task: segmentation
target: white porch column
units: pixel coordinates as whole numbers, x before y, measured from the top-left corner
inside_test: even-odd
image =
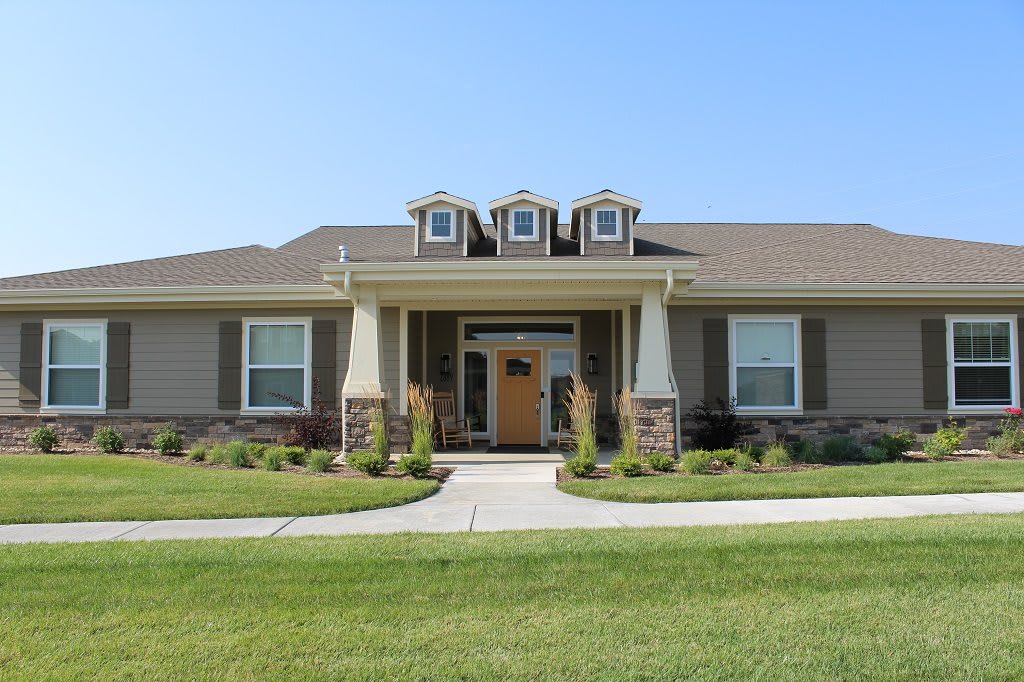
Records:
[[[670,381],[669,352],[667,341],[666,317],[659,285],[654,283],[643,284],[637,361],[636,393],[657,393],[670,394],[674,392]]]
[[[376,285],[361,285],[358,289],[358,294],[354,307],[348,370],[343,386],[343,397],[363,397],[366,391],[379,392],[381,388],[382,335],[380,329],[380,310],[377,300]]]

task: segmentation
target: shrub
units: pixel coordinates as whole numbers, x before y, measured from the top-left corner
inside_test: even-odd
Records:
[[[434,441],[434,433],[433,392],[431,386],[422,386],[414,382],[410,381],[407,388],[408,418],[411,441],[411,454],[418,458],[414,468],[425,463],[427,471],[432,464],[432,457]]]
[[[936,437],[937,435],[927,439],[924,445],[924,452],[931,460],[941,460],[948,456],[952,455],[955,449],[949,445],[948,441]]]
[[[299,446],[276,446],[281,450],[284,457],[290,464],[298,466],[304,466],[307,460],[307,453],[305,449]]]
[[[794,459],[802,463],[821,463],[823,459],[822,455],[816,443],[809,440],[796,441],[792,446],[792,455],[790,463]],[[779,466],[787,466],[788,465],[777,465]]]
[[[684,452],[679,467],[684,472],[695,475],[709,473],[713,457],[710,451],[699,449]]]
[[[885,450],[887,454],[888,459],[897,459],[911,450],[916,444],[916,436],[909,431],[901,429],[891,434],[883,434],[877,443],[877,446]]]
[[[712,451],[712,458],[721,462],[724,464],[729,465],[733,464],[739,451],[734,448],[729,448],[725,449],[720,449]]]
[[[187,451],[187,458],[191,461],[203,461],[207,459],[210,449],[208,445],[200,443],[196,443]]]
[[[317,473],[323,473],[329,470],[332,463],[335,457],[335,453],[322,449],[315,449],[309,452],[307,467],[310,470]]]
[[[1000,435],[989,438],[986,443],[986,448],[994,455],[1000,457],[1009,455],[1015,452],[1013,439],[1005,434]]]
[[[634,477],[642,475],[645,469],[645,463],[638,455],[634,454],[621,453],[613,458],[610,464],[610,473],[627,477]]]
[[[387,406],[390,402],[390,391],[387,398],[379,391],[372,391],[364,388],[364,399],[370,403],[369,415],[373,446],[373,452],[377,454],[377,459],[385,461],[385,466],[390,456],[391,444]]]
[[[997,453],[990,445],[989,450],[996,454],[1007,454],[1024,452],[1024,432],[1021,428],[1021,422],[1024,417],[1021,408],[1011,407],[1004,409],[1005,417],[1000,424],[1000,436],[990,439],[989,443],[994,445],[1001,451]]]
[[[711,407],[703,400],[699,402],[688,412],[687,416],[696,422],[697,428],[693,436],[693,444],[699,449],[711,450],[732,448],[739,439],[742,432],[736,416],[736,399],[732,398],[728,403],[719,398],[717,402],[717,407]]]
[[[874,445],[865,450],[864,455],[867,461],[878,464],[892,461],[893,457],[888,449],[880,445]]]
[[[647,455],[645,459],[648,467],[655,471],[664,472],[671,471],[675,465],[675,459],[663,453],[659,452],[654,452]]]
[[[228,449],[222,444],[217,444],[210,449],[207,457],[207,461],[212,464],[227,464],[229,461]]]
[[[230,466],[237,468],[245,468],[251,466],[251,459],[249,453],[249,444],[244,441],[237,440],[226,444],[227,462]]]
[[[155,432],[152,442],[154,447],[159,453],[164,455],[181,452],[183,445],[182,435],[175,430],[173,424],[168,423]]]
[[[614,405],[618,422],[621,445],[620,446],[620,455],[627,458],[626,463],[632,466],[639,460],[637,425],[633,407],[630,387],[624,387],[614,398]]]
[[[124,436],[121,432],[111,427],[105,426],[96,430],[92,439],[94,444],[104,453],[121,453],[125,448],[126,444]]]
[[[371,475],[378,475],[387,469],[388,461],[377,452],[373,451],[357,451],[346,456],[346,463],[361,472]]]
[[[261,461],[263,469],[269,471],[281,471],[283,460],[283,455],[280,449],[276,448],[265,449]]]
[[[793,459],[788,448],[782,443],[774,443],[767,447],[761,460],[761,464],[768,467],[784,467],[789,466],[793,463]]]
[[[747,454],[750,458],[756,462],[759,462],[765,453],[765,447],[748,444],[740,449]]]
[[[582,477],[590,475],[596,470],[597,464],[596,456],[590,456],[578,454],[564,463],[564,470],[574,477]]]
[[[250,442],[247,446],[247,450],[250,460],[255,461],[263,459],[267,451],[267,447],[266,444],[259,442]]]
[[[950,417],[948,423],[936,432],[930,439],[938,440],[942,445],[944,450],[948,450],[950,455],[957,451],[964,441],[967,436],[967,429],[956,424],[956,420]]]
[[[422,478],[428,475],[432,465],[432,460],[429,456],[425,456],[417,454],[408,454],[402,456],[397,463],[396,467],[400,472],[405,473],[417,478]]]
[[[61,444],[61,439],[52,426],[42,426],[33,430],[30,434],[28,440],[31,446],[45,453],[50,453]]]
[[[753,469],[755,465],[755,460],[751,453],[751,449],[742,449],[737,451],[732,463],[732,467],[737,470],[744,471],[749,471]]]
[[[282,414],[282,418],[290,427],[290,432],[286,440],[288,445],[300,446],[306,449],[325,448],[338,440],[340,418],[337,409],[329,409],[321,398],[318,379],[315,375],[312,380],[312,396],[311,405],[307,405],[302,401],[285,394],[271,393],[270,395],[285,402],[295,410]]]
[[[839,435],[826,438],[823,442],[821,448],[821,458],[824,462],[833,463],[853,461],[857,461],[863,459],[863,448],[853,436],[847,435]]]

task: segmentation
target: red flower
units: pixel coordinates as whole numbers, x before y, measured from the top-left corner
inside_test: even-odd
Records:
[[[1020,408],[1014,407],[1009,407],[1004,410],[1008,415],[1013,416],[1019,417],[1024,415],[1024,411]]]

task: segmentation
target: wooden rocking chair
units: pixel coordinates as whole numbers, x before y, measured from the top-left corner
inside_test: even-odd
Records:
[[[562,448],[564,443],[567,448],[571,448],[576,442],[576,430],[567,418],[560,418],[558,421],[556,447]],[[597,391],[592,391],[590,397],[590,406],[592,418],[592,425],[596,432],[596,417]]]
[[[472,440],[470,424],[471,418],[458,419],[456,414],[454,398],[452,392],[434,392],[432,403],[436,425],[435,436],[444,448],[448,448],[450,443],[456,447],[464,444],[472,448]]]

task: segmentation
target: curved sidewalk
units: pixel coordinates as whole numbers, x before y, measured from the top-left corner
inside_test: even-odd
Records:
[[[444,532],[566,528],[643,527],[778,523],[782,522],[905,517],[941,514],[1024,512],[1024,492],[837,498],[643,504],[605,502],[566,495],[555,488],[555,463],[461,464],[441,490],[430,498],[399,507],[325,516],[228,519],[0,525],[0,544],[40,542],[84,542],[95,541],[364,534],[406,532]]]

